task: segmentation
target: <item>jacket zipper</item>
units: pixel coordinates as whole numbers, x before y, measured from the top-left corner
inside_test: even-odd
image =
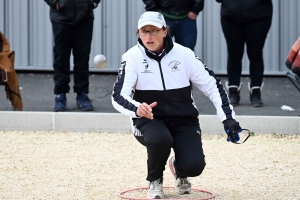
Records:
[[[165,83],[162,70],[161,63],[160,61],[157,61],[159,65],[160,72],[163,86],[163,89],[166,90]]]

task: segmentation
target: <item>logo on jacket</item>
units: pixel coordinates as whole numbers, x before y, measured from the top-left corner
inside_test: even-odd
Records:
[[[141,73],[154,73],[152,71],[148,69],[149,67],[148,62],[144,59],[143,63],[144,67],[144,71]]]
[[[168,66],[172,67],[171,68],[171,72],[173,72],[180,71],[179,66],[181,63],[178,61],[173,61],[171,62],[170,62]]]
[[[123,75],[122,75],[125,67],[126,65],[126,61],[123,61],[121,64],[121,66],[118,71],[118,78],[121,79]]]

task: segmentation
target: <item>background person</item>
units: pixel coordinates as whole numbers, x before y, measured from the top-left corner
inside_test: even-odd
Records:
[[[122,57],[122,62],[116,82],[113,87],[112,99],[112,103],[115,109],[124,114],[130,117],[133,132],[136,139],[147,148],[148,161],[147,159],[148,170],[147,179],[150,183],[147,198],[164,198],[163,187],[163,172],[172,147],[175,155],[169,161],[169,166],[175,178],[175,189],[178,194],[191,193],[191,184],[188,177],[192,177],[199,176],[204,169],[205,165],[204,155],[202,147],[201,134],[198,117],[199,113],[192,96],[190,81],[212,101],[217,111],[217,115],[224,125],[225,130],[229,130],[230,135],[234,138],[234,134],[240,129],[239,123],[235,119],[235,113],[229,103],[228,97],[219,80],[214,75],[213,71],[209,70],[200,60],[196,58],[194,52],[188,48],[173,42],[169,35],[166,23],[162,14],[158,12],[146,11],[139,19],[137,33],[139,36],[137,45],[128,50]]]
[[[197,37],[197,27],[196,20],[199,12],[203,10],[204,4],[204,0],[184,0],[186,1],[178,0],[143,0],[145,7],[146,11],[157,11],[162,13],[165,19],[166,23],[169,27],[169,32],[170,36],[175,38],[175,42],[189,48],[194,51],[196,43]]]
[[[242,61],[245,43],[247,48],[247,53],[250,63],[250,79],[251,81],[248,85],[250,92],[250,99],[252,106],[259,107],[263,105],[261,98],[261,93],[263,85],[264,62],[263,61],[263,49],[267,35],[271,25],[273,10],[272,0],[215,0],[221,3],[221,24],[227,45],[228,59],[227,64],[228,86],[230,101],[233,106],[238,106],[240,99],[240,91],[242,84],[240,81],[242,70]]]
[[[74,58],[74,91],[77,95],[76,99],[77,105],[81,110],[88,111],[93,110],[93,106],[87,94],[89,93],[89,60],[93,30],[93,25],[94,15],[93,10],[97,7],[101,0],[44,0],[50,7],[50,18],[52,25],[54,37],[54,46],[53,50],[54,56],[54,62],[53,66],[54,70],[54,81],[55,85],[54,90],[54,94],[56,94],[53,107],[53,111],[67,111],[67,102],[66,93],[68,93],[70,89],[69,83],[70,81],[70,56],[72,51]]]
[[[285,63],[289,70],[291,70],[291,71],[299,76],[300,76],[300,36],[294,43],[291,48],[289,52]]]

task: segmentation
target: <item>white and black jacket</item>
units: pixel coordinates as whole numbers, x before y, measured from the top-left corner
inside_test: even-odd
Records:
[[[145,48],[140,38],[137,45],[128,50],[122,57],[122,61],[116,83],[114,85],[112,97],[112,103],[115,109],[133,119],[137,118],[136,111],[139,105],[144,102],[150,104],[157,101],[157,106],[153,108],[153,118],[181,123],[198,123],[198,110],[193,99],[190,81],[210,99],[216,108],[220,122],[230,118],[234,119],[235,115],[226,93],[218,78],[216,78],[213,71],[209,70],[200,60],[196,58],[193,51],[172,41],[171,37],[167,36],[164,40],[164,50],[160,55],[156,55]]]

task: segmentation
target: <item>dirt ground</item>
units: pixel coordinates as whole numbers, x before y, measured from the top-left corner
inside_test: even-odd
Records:
[[[122,191],[139,187],[146,187],[146,149],[136,141],[132,134],[112,133],[83,133],[61,132],[8,132],[0,131],[0,199],[86,199],[97,199],[101,200],[114,199],[122,199],[117,195]],[[192,187],[213,192],[217,199],[239,200],[244,199],[259,200],[264,199],[269,200],[273,199],[300,200],[300,135],[274,135],[258,135],[250,137],[246,144],[238,145],[226,142],[226,135],[203,135],[203,146],[207,164],[205,170],[200,176],[191,178]],[[203,198],[208,196],[194,192],[190,195],[177,196],[172,189],[166,189],[166,198],[179,199]],[[174,181],[167,164],[164,174],[164,186],[173,186]],[[130,193],[127,195],[146,199],[146,190]]]

